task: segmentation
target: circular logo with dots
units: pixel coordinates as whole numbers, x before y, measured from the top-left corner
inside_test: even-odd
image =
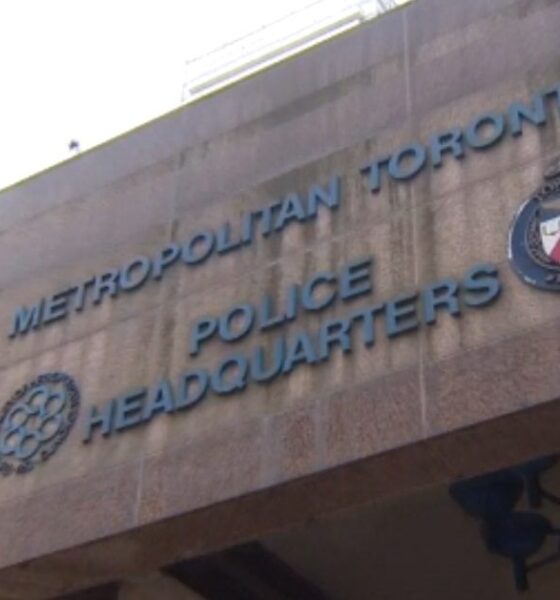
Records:
[[[76,420],[79,409],[79,390],[73,379],[64,373],[55,372],[41,375],[36,379],[17,390],[0,412],[0,471],[4,476],[27,473],[39,464],[48,460],[65,440]]]

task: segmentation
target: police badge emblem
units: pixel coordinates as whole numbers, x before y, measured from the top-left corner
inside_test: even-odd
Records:
[[[560,157],[546,169],[544,176],[544,182],[540,189],[521,205],[512,223],[509,234],[508,247],[508,254],[510,262],[518,275],[527,284],[550,291],[560,291]]]

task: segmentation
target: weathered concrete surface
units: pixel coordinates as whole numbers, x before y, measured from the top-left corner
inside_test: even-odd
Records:
[[[124,582],[121,587],[118,594],[118,600],[152,600],[155,598],[159,598],[163,600],[203,600],[201,596],[190,590],[180,583],[167,576],[160,573],[155,573]]]
[[[23,384],[43,372],[59,369],[77,378],[82,394],[82,412],[123,392],[167,376],[174,379],[190,366],[212,367],[235,348],[212,340],[195,360],[187,356],[187,337],[197,316],[217,314],[239,301],[255,302],[267,291],[279,298],[289,285],[320,269],[337,269],[350,259],[374,256],[375,302],[411,291],[442,277],[458,278],[475,262],[495,262],[504,286],[501,299],[489,308],[466,311],[459,320],[444,315],[435,326],[390,341],[381,334],[375,346],[313,367],[304,367],[268,386],[250,385],[245,392],[225,399],[211,395],[193,410],[84,446],[80,422],[58,453],[31,474],[0,480],[0,598],[40,598],[90,583],[100,583],[292,524],[310,517],[386,495],[523,460],[535,454],[557,450],[559,381],[556,374],[560,351],[555,330],[560,322],[558,297],[524,286],[509,268],[506,252],[507,231],[516,208],[540,184],[545,166],[560,151],[558,114],[546,126],[456,162],[448,156],[441,170],[427,170],[408,183],[384,183],[381,193],[371,196],[358,169],[368,160],[468,120],[485,110],[505,109],[513,99],[529,101],[532,92],[560,81],[557,34],[560,23],[560,2],[547,0],[420,1],[204,101],[171,114],[105,146],[0,193],[0,329],[7,334],[14,309],[142,254],[150,255],[166,243],[180,241],[204,227],[217,227],[292,191],[301,192],[336,173],[343,178],[341,209],[221,257],[213,257],[195,270],[175,264],[160,281],[16,340],[0,340],[0,390],[5,401]],[[327,313],[306,316],[282,330],[315,329]],[[253,333],[234,347],[244,353],[275,334]],[[371,302],[370,297],[328,310],[330,317]]]

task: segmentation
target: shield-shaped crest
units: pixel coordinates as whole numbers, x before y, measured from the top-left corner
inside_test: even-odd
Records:
[[[543,248],[548,257],[555,263],[560,264],[560,213],[549,211],[542,211],[549,214],[542,214],[539,226],[540,235]]]

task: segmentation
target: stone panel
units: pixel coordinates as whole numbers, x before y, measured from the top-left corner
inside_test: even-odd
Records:
[[[16,563],[72,546],[86,543],[132,527],[134,520],[135,500],[139,483],[140,469],[137,463],[105,469],[102,473],[94,473],[78,478],[69,479],[60,485],[54,485],[36,494],[3,506],[0,516],[0,533],[4,541],[1,560],[4,565]]]
[[[429,430],[432,435],[466,426],[510,412],[521,411],[536,404],[549,401],[560,396],[560,385],[553,366],[557,363],[560,351],[557,333],[558,319],[538,328],[503,340],[498,344],[485,346],[426,368],[425,379]]]
[[[473,0],[469,2],[447,2],[443,0],[417,0],[411,4],[405,12],[408,26],[409,42],[412,51],[418,51],[418,46],[432,42],[443,36],[458,36],[466,29],[492,19],[509,8],[520,4],[519,0],[497,0],[490,4],[484,0]],[[543,4],[542,0],[538,0],[532,4]]]
[[[493,15],[484,17],[487,8],[479,13],[483,18],[465,28],[453,29],[452,21],[470,21],[476,10],[483,2],[468,2],[461,6],[439,2],[431,2],[424,6],[412,7],[407,19],[411,51],[411,82],[412,110],[417,114],[460,97],[468,93],[480,90],[517,75],[523,78],[549,60],[553,60],[556,43],[555,32],[560,6],[546,2],[535,3],[534,10],[519,13],[518,7],[525,6],[527,2],[519,2],[508,10],[499,11],[500,6],[492,6]],[[422,52],[423,48],[418,48],[416,41],[425,40],[430,47],[428,51]],[[439,38],[433,37],[439,26],[447,33]],[[513,0],[506,0],[498,4],[513,4]],[[491,46],[481,40],[492,40]],[[436,3],[438,8],[429,8]]]

